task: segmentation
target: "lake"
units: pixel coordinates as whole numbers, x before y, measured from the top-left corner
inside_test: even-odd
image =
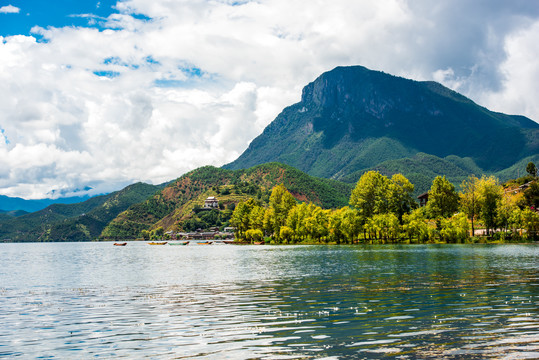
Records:
[[[150,246],[143,242],[130,242],[123,248],[107,243],[44,243],[0,244],[0,357],[42,358],[263,359],[438,359],[539,359],[539,245],[456,245],[320,246],[240,246],[228,245]]]

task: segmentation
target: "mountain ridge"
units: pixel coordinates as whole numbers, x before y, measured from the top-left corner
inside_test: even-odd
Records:
[[[5,212],[21,210],[27,212],[33,212],[41,210],[51,205],[56,204],[73,204],[82,202],[87,200],[91,198],[90,196],[82,196],[72,197],[53,199],[46,199],[31,200],[25,199],[18,197],[11,197],[4,195],[0,195],[0,211],[5,211]]]
[[[512,166],[521,159],[539,153],[539,124],[523,116],[502,114],[490,111],[462,95],[435,82],[420,82],[390,75],[360,66],[336,68],[323,74],[303,88],[301,101],[285,108],[249,146],[239,158],[222,167],[226,169],[247,168],[261,163],[275,161],[286,163],[314,176],[336,179],[346,179],[349,174],[371,168],[385,161],[409,158],[420,152],[443,158],[451,155],[470,159],[484,172],[494,173]]]

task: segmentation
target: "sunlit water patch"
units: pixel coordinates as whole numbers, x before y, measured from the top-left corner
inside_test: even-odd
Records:
[[[230,246],[154,247],[141,243],[129,243],[127,247],[118,248],[109,243],[0,244],[0,357],[47,358],[101,358],[298,359],[392,359],[438,358],[455,359],[539,359],[539,245],[469,246],[440,246],[284,247]]]

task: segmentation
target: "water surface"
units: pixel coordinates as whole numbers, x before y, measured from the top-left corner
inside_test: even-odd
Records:
[[[370,246],[151,246],[141,242],[130,242],[126,247],[115,247],[110,243],[0,244],[0,357],[43,358],[101,358],[208,359],[413,359],[417,358],[478,359],[539,359],[539,245],[474,246],[470,245]]]

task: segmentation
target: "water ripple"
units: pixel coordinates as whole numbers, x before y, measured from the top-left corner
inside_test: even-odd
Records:
[[[0,272],[3,281],[0,291],[0,357],[51,358],[115,358],[280,359],[413,358],[436,359],[484,358],[523,359],[539,358],[538,266],[539,254],[536,247],[508,246],[503,253],[496,247],[267,247],[201,247],[197,249],[160,249],[158,254],[150,247],[130,243],[119,258],[108,244],[67,244],[59,245],[36,244],[36,252],[27,244],[18,250],[14,244],[1,254],[0,271],[10,267],[19,280]],[[47,269],[41,273],[28,266],[27,256]],[[74,273],[72,279],[65,276],[66,268]]]

